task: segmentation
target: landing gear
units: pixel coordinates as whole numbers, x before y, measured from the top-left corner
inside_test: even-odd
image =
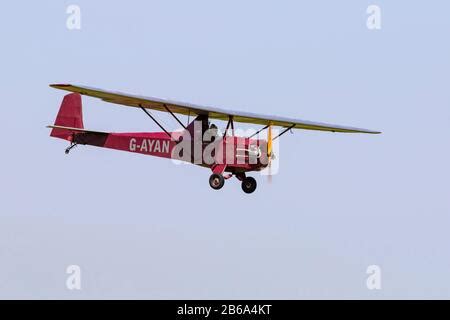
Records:
[[[257,182],[256,181],[253,177],[247,177],[242,180],[242,189],[244,192],[249,194],[255,191],[257,186]]]
[[[221,189],[224,185],[225,180],[223,176],[224,175],[216,174],[212,174],[209,179],[209,183],[210,185],[213,189],[217,190]]]
[[[243,173],[236,173],[235,175],[238,180],[242,182],[241,185],[243,191],[248,194],[252,193],[256,190],[257,184],[256,180],[252,177],[248,177]],[[224,176],[220,174],[215,173],[210,176],[209,181],[211,188],[218,190],[222,188],[224,186],[225,180],[231,177],[231,175],[227,176]]]
[[[77,144],[75,143],[71,143],[71,145],[67,148],[65,150],[65,154],[69,154],[71,149],[75,147]]]

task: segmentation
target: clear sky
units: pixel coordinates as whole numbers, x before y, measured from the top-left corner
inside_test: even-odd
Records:
[[[449,170],[450,72],[450,5],[444,1],[128,1],[72,1],[10,1],[3,3],[0,21],[1,49],[1,107],[0,298],[289,298],[450,298]],[[53,123],[64,93],[47,87],[51,83],[68,82],[243,111],[307,119],[379,130],[384,134],[377,136],[301,131],[285,135],[280,143],[280,169],[271,184],[257,174],[258,190],[250,196],[243,193],[237,179],[228,180],[220,193],[211,189],[208,183],[209,171],[199,167],[174,165],[171,161],[141,155],[82,146],[64,155],[65,141],[49,138],[45,125]],[[120,131],[157,131],[157,127],[139,110],[121,107],[84,97],[84,123],[88,129]],[[66,267],[79,264],[82,271],[82,289],[71,291],[66,288]],[[81,7],[81,30],[68,30],[66,9],[71,3]],[[367,266],[378,265],[381,269],[382,290],[367,290]],[[381,8],[381,30],[368,30],[366,8],[373,3]],[[176,123],[166,115],[159,116],[166,125],[176,127]]]

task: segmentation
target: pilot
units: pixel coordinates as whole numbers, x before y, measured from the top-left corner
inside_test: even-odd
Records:
[[[211,139],[211,141],[215,141],[215,140],[218,136],[218,127],[213,123],[211,123],[209,128]]]

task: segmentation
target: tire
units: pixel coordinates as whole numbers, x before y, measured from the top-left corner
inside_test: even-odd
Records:
[[[225,180],[223,176],[219,174],[212,174],[209,179],[209,183],[212,189],[218,190],[221,189],[224,185]]]
[[[257,184],[256,180],[252,177],[246,177],[242,182],[242,189],[245,193],[249,194],[254,192],[256,190]]]

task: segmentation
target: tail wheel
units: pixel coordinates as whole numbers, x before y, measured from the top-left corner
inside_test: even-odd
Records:
[[[209,183],[212,188],[216,190],[217,190],[221,189],[224,185],[225,180],[223,176],[219,174],[212,174],[209,179]]]
[[[246,177],[242,182],[242,189],[245,193],[249,193],[248,194],[253,192],[256,190],[257,184],[256,180],[252,177]]]

